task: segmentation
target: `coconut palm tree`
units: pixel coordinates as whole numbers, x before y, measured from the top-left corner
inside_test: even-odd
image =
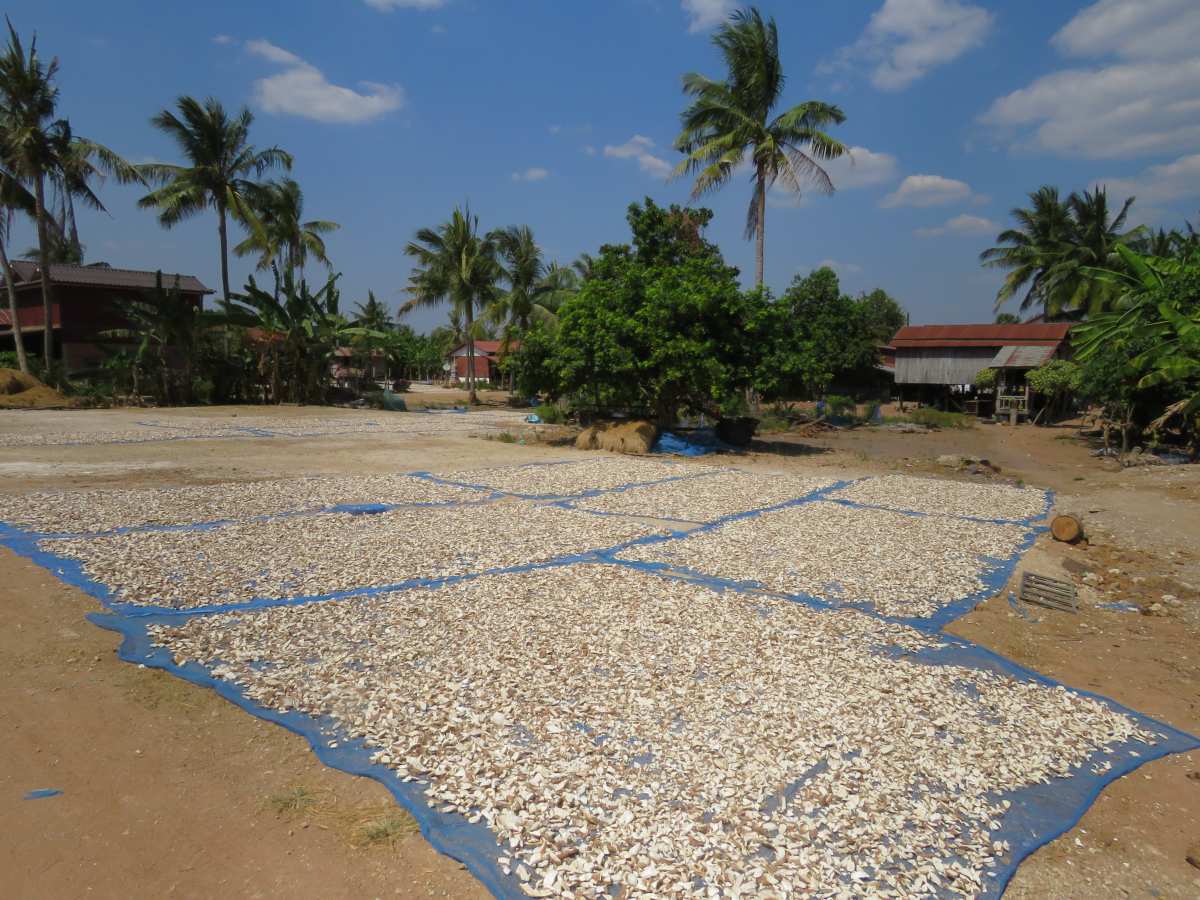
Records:
[[[835,189],[830,177],[819,163],[842,156],[848,149],[823,130],[846,120],[840,107],[816,100],[800,103],[771,118],[785,84],[774,18],[765,21],[757,8],[735,12],[712,38],[726,62],[727,80],[717,81],[692,72],[683,77],[683,91],[694,99],[681,116],[682,130],[674,146],[687,157],[674,170],[673,177],[695,174],[692,199],[724,186],[746,160],[750,164],[754,189],[748,210],[745,237],[756,238],[756,283],[761,286],[764,278],[765,220],[767,192],[776,185],[798,195],[807,184],[827,194]]]
[[[1044,186],[1029,195],[1030,207],[1011,210],[1018,227],[1003,231],[997,238],[997,245],[980,253],[983,265],[1009,271],[996,297],[996,309],[1024,290],[1020,307],[1022,311],[1038,305],[1048,319],[1094,314],[1110,306],[1116,296],[1110,283],[1089,274],[1091,269],[1103,267],[1121,268],[1122,262],[1116,251],[1117,246],[1141,241],[1144,231],[1141,227],[1122,232],[1133,198],[1127,199],[1115,216],[1111,216],[1104,188],[1072,194],[1063,201],[1056,187]]]
[[[11,325],[18,365],[22,373],[29,374],[29,367],[21,330],[15,286],[16,275],[11,265],[6,246],[11,236],[15,213],[20,212],[33,218],[35,214],[35,198],[14,176],[8,167],[0,163],[0,263],[5,281]],[[4,138],[0,135],[0,146],[4,145]]]
[[[44,319],[44,357],[48,367],[53,359],[52,294],[50,255],[55,232],[45,198],[48,185],[101,210],[105,209],[90,184],[107,173],[122,183],[145,183],[141,171],[105,146],[74,134],[67,119],[56,119],[58,89],[54,82],[58,71],[57,58],[46,63],[38,54],[35,35],[27,52],[10,21],[8,44],[0,58],[0,154],[14,179],[32,188]]]
[[[574,286],[574,271],[544,262],[541,248],[536,244],[531,227],[522,225],[495,230],[488,237],[495,242],[501,261],[502,277],[508,289],[499,294],[488,310],[488,317],[495,324],[502,326],[502,342],[505,352],[514,335],[525,332],[536,322],[550,322],[556,318],[555,313],[564,296]]]
[[[378,332],[385,332],[391,330],[393,326],[389,312],[386,306],[376,298],[373,291],[369,290],[367,301],[355,304],[355,324]]]
[[[255,178],[278,166],[291,170],[291,155],[276,146],[260,150],[249,143],[249,130],[254,118],[248,108],[243,108],[231,118],[220,102],[211,97],[202,102],[185,95],[177,100],[178,115],[170,110],[163,110],[151,118],[151,124],[174,140],[187,161],[187,165],[147,164],[141,167],[146,176],[161,186],[139,200],[139,207],[159,209],[159,221],[166,229],[209,208],[217,212],[221,262],[223,302],[228,307],[230,297],[227,218],[231,216],[254,232],[262,230],[251,204]]]
[[[252,230],[249,236],[235,247],[233,252],[240,257],[255,254],[259,255],[257,269],[267,270],[273,262],[278,262],[294,274],[298,271],[302,279],[304,267],[310,256],[331,270],[322,235],[335,231],[340,227],[337,223],[326,220],[303,221],[303,191],[294,179],[287,178],[251,187],[248,197],[261,228]]]
[[[404,252],[416,260],[407,289],[412,298],[401,309],[402,313],[415,306],[436,306],[448,301],[452,313],[461,317],[467,346],[467,376],[469,403],[478,403],[475,378],[476,315],[486,309],[496,298],[502,272],[495,240],[479,232],[478,218],[467,208],[455,208],[450,220],[435,228],[421,228]]]

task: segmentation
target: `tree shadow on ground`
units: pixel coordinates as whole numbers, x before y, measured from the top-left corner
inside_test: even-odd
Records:
[[[799,442],[794,440],[755,438],[743,451],[789,457],[798,457],[822,455],[833,452],[832,448]]]

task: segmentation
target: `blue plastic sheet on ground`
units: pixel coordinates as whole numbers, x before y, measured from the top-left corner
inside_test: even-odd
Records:
[[[392,769],[371,762],[371,753],[360,740],[346,739],[330,721],[260,707],[235,685],[214,678],[198,664],[176,665],[166,650],[151,646],[146,629],[153,624],[178,624],[194,616],[368,596],[411,587],[433,587],[462,580],[599,561],[638,569],[659,577],[688,580],[718,590],[800,602],[820,611],[842,606],[838,603],[805,595],[781,595],[762,591],[758,585],[733,582],[660,564],[620,560],[618,554],[633,545],[672,541],[776,510],[829,499],[828,494],[851,484],[840,481],[784,503],[725,516],[695,528],[638,538],[611,547],[535,563],[441,579],[414,579],[408,582],[298,598],[263,598],[251,602],[180,610],[146,607],[116,602],[107,587],[86,577],[79,563],[42,550],[36,544],[41,535],[0,524],[0,542],[100,600],[116,614],[91,614],[88,618],[96,624],[124,635],[119,653],[123,660],[161,669],[213,690],[252,714],[304,736],[323,763],[349,773],[372,778],[384,784],[419,823],[422,832],[436,849],[463,863],[497,898],[525,897],[516,878],[502,875],[495,860],[502,850],[484,824],[471,825],[462,815],[441,813],[427,804],[422,783],[400,781]],[[1111,761],[1110,771],[1092,771],[1092,760],[1070,776],[1003,795],[1012,804],[993,840],[1008,840],[1012,849],[984,885],[981,897],[998,898],[1023,858],[1074,826],[1104,786],[1142,764],[1165,755],[1200,748],[1200,739],[1144,716],[1092,692],[1073,689],[1133,718],[1162,738],[1155,746],[1136,745],[1140,755],[1132,756],[1124,746],[1111,755],[1098,753],[1095,762]],[[1032,518],[1021,523],[1029,530],[1024,544],[1010,560],[996,561],[985,589],[922,620],[899,620],[935,634],[945,643],[939,649],[901,656],[921,664],[965,666],[1057,687],[1058,682],[1024,668],[969,641],[944,634],[942,626],[1003,586],[1020,556],[1037,535]],[[340,510],[365,514],[385,510],[385,504],[356,504]],[[609,490],[629,490],[644,485],[632,484]],[[202,523],[189,528],[216,527],[211,523]],[[499,493],[479,484],[477,490]]]
[[[725,447],[712,435],[706,435],[700,432],[691,432],[684,434],[679,434],[672,432],[662,432],[652,447],[651,453],[696,457],[718,452]]]
[[[1125,601],[1118,601],[1116,602],[1096,603],[1096,608],[1105,610],[1134,613],[1138,613],[1142,610],[1135,604]]]
[[[24,795],[23,800],[32,800],[52,798],[63,794],[62,789],[36,789],[30,791]]]
[[[370,778],[384,785],[417,822],[424,837],[440,852],[464,864],[481,883],[497,897],[514,900],[526,897],[516,876],[505,876],[499,869],[495,858],[502,852],[493,833],[484,824],[472,824],[462,815],[440,812],[428,803],[423,782],[403,782],[391,768],[371,761],[371,753],[360,739],[351,739],[340,733],[332,721],[317,719],[295,712],[282,712],[259,705],[234,684],[213,678],[205,668],[197,664],[176,665],[169,652],[152,646],[146,629],[152,620],[90,613],[89,620],[103,628],[120,633],[124,638],[117,654],[125,661],[163,670],[196,684],[207,687],[258,718],[275,723],[305,738],[316,755],[326,765],[351,774]]]

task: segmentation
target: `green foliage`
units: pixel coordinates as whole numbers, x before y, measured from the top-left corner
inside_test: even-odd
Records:
[[[994,389],[997,383],[998,371],[993,368],[984,368],[975,376],[974,383],[975,388],[982,391],[989,391]]]
[[[273,402],[323,402],[329,381],[330,365],[335,349],[354,338],[369,337],[381,339],[385,336],[360,327],[350,326],[339,310],[339,296],[336,286],[337,276],[332,276],[315,295],[302,280],[298,287],[289,274],[285,274],[281,284],[277,275],[276,290],[272,293],[259,289],[252,275],[243,293],[234,296],[230,319],[257,329],[252,345],[258,360],[258,373],[267,380],[268,395]]]
[[[478,218],[467,209],[455,208],[450,219],[436,228],[421,228],[404,251],[415,260],[408,290],[413,299],[402,308],[402,312],[414,306],[437,306],[448,302],[452,312],[463,320],[469,360],[474,358],[473,343],[479,335],[474,326],[477,317],[500,297],[499,283],[504,273],[499,258],[499,249],[493,235],[480,235]],[[477,403],[474,366],[468,363],[467,380],[470,403]]]
[[[838,417],[847,416],[852,417],[856,415],[857,411],[857,404],[853,398],[845,395],[833,394],[825,396],[825,402],[829,415]]]
[[[766,401],[820,397],[841,379],[858,380],[873,369],[877,352],[876,336],[871,331],[873,324],[868,312],[858,301],[841,294],[836,274],[830,268],[821,268],[804,277],[797,275],[788,290],[778,301],[761,305],[754,330],[754,387]]]
[[[985,266],[1003,269],[1009,272],[996,298],[997,308],[1023,291],[1021,310],[1037,307],[1049,318],[1096,314],[1110,308],[1117,295],[1108,283],[1092,276],[1088,270],[1098,267],[1121,268],[1117,248],[1137,242],[1144,235],[1141,227],[1122,232],[1133,198],[1127,199],[1115,215],[1111,215],[1104,188],[1072,194],[1064,201],[1055,187],[1044,186],[1030,195],[1031,207],[1011,210],[1018,227],[1003,231],[997,238],[998,245],[982,252],[981,260]]]
[[[693,200],[726,184],[745,161],[753,164],[755,188],[747,214],[746,238],[758,237],[756,285],[763,284],[763,235],[768,191],[776,184],[795,194],[808,187],[830,194],[834,186],[820,163],[844,155],[848,149],[824,130],[846,120],[839,107],[818,101],[803,102],[772,118],[771,114],[780,101],[785,81],[780,53],[778,32],[774,19],[764,20],[756,8],[734,12],[712,38],[725,63],[726,77],[722,82],[692,72],[683,77],[683,92],[694,99],[682,115],[682,128],[674,147],[686,156],[676,169],[675,175],[694,174]]]
[[[702,238],[701,229],[711,216],[710,211],[659,207],[647,197],[644,205],[631,204],[627,217],[633,237],[633,246],[607,245],[592,262],[591,273],[560,311],[557,335],[535,328],[528,334],[519,357],[517,376],[521,391],[571,397],[577,406],[598,410],[620,408],[654,416],[661,421],[673,421],[681,411],[718,415],[722,404],[750,384],[749,328],[762,304],[758,294],[744,295],[738,287],[736,270],[725,265],[717,249]]]
[[[1077,329],[1074,338],[1081,367],[1081,387],[1089,398],[1101,405],[1106,419],[1119,426],[1127,444],[1131,431],[1149,427],[1157,431],[1175,421],[1195,448],[1200,436],[1200,250],[1176,259],[1143,256],[1128,248],[1121,248],[1123,271],[1109,272],[1109,282],[1123,291],[1115,309]]]
[[[1032,390],[1048,398],[1061,397],[1079,389],[1079,366],[1071,361],[1055,358],[1028,372],[1026,378]]]
[[[534,413],[545,423],[550,424],[560,424],[565,422],[568,418],[567,414],[560,406],[552,404],[540,404],[534,409]]]
[[[883,290],[878,288],[860,296],[856,302],[866,331],[877,344],[888,344],[900,328],[904,327],[907,322],[907,315],[898,302]]]
[[[923,425],[930,428],[947,429],[966,429],[975,427],[975,422],[973,417],[960,413],[943,411],[930,408],[920,408],[913,411],[907,415],[907,420],[913,423]]]
[[[1000,312],[995,317],[995,324],[1020,324],[1020,317],[1015,314],[1006,312]]]

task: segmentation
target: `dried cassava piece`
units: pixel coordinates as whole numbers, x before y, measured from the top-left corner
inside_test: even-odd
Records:
[[[495,490],[530,496],[569,497],[597,490],[611,490],[625,485],[710,475],[728,470],[710,466],[651,460],[639,460],[616,456],[600,456],[570,459],[550,464],[540,463],[438,473],[438,477],[459,482],[485,486]]]
[[[892,509],[914,511],[932,515],[962,516],[986,519],[1024,520],[1044,513],[1046,504],[1045,492],[1038,489],[893,475],[864,479],[830,495],[836,498]]]
[[[610,547],[628,539],[654,534],[657,529],[632,519],[599,517],[535,503],[506,502],[482,507],[406,507],[375,515],[327,514],[234,524],[202,531],[147,531],[88,538],[47,539],[40,542],[41,548],[82,562],[85,574],[111,588],[119,601],[184,608],[265,598],[311,596],[365,587],[393,585],[415,579],[443,578],[550,560],[556,557]]]
[[[312,477],[137,490],[60,491],[0,496],[0,521],[41,532],[91,532],[149,525],[173,525],[315,510],[341,504],[383,504],[473,501],[480,499],[478,492],[450,485],[443,485],[405,474]]]
[[[517,876],[533,896],[603,897],[616,887],[629,897],[975,896],[1010,849],[999,830],[1007,823],[1007,792],[1068,777],[1120,742],[1155,740],[1132,719],[1071,690],[966,667],[920,663],[915,654],[939,650],[939,639],[853,611],[816,611],[799,604],[714,591],[626,569],[583,564],[330,603],[193,618],[178,628],[153,627],[152,636],[181,662],[196,660],[267,708],[331,717],[349,736],[365,739],[376,761],[426,785],[429,804],[491,828],[500,844],[496,864]]]
[[[678,540],[632,547],[619,554],[621,559],[662,563],[733,581],[757,583],[774,592],[811,595],[830,602],[868,603],[883,614],[910,617],[929,616],[945,605],[984,589],[982,578],[995,564],[984,558],[1007,559],[1018,551],[1028,532],[1023,527],[930,516],[915,516],[884,510],[849,508],[841,504],[819,501],[738,520]]]
[[[583,499],[577,502],[578,507],[596,511],[648,517],[675,519],[693,522],[708,522],[718,518],[795,500],[834,483],[832,480],[801,476],[737,471],[730,470],[701,478],[652,486]]]

